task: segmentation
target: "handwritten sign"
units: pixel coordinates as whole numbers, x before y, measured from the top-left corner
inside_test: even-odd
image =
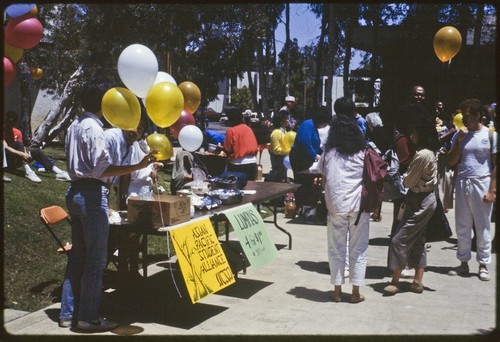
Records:
[[[193,304],[203,298],[224,288],[235,282],[233,274],[226,257],[221,247],[209,218],[187,223],[185,226],[171,230],[171,235],[173,243],[179,262],[185,283]]]
[[[278,254],[276,247],[271,241],[268,235],[263,221],[260,215],[251,203],[247,204],[223,211],[230,222],[242,246],[244,252],[249,262],[253,267],[258,268],[277,258]]]

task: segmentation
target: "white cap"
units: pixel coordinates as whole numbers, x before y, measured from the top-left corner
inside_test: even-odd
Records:
[[[296,101],[294,96],[286,96],[285,99],[286,102],[294,102]]]

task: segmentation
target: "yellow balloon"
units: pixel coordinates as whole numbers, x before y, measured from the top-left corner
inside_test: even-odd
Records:
[[[284,143],[286,148],[290,149],[294,142],[296,136],[296,132],[294,131],[289,131],[285,134]]]
[[[173,148],[171,143],[165,135],[156,133],[150,135],[145,139],[151,151],[157,150],[159,152],[154,155],[158,161],[165,160],[169,160],[173,155]]]
[[[30,74],[32,79],[35,80],[39,80],[43,75],[43,70],[40,68],[30,68]]]
[[[184,107],[184,100],[182,92],[175,84],[168,82],[160,82],[151,87],[146,97],[146,109],[149,116],[154,123],[159,127],[165,128],[170,126],[178,120]]]
[[[14,47],[10,45],[7,43],[5,43],[4,46],[4,55],[9,58],[15,63],[16,63],[20,60],[23,55],[24,50],[20,48]]]
[[[198,86],[192,82],[188,81],[184,81],[178,86],[182,93],[184,97],[184,109],[191,113],[195,113],[201,102],[201,94],[200,90]]]
[[[433,44],[435,53],[438,58],[443,62],[446,62],[452,59],[459,51],[461,47],[462,39],[460,32],[455,28],[451,26],[446,26],[437,31],[435,35]]]
[[[458,113],[454,116],[453,121],[453,125],[458,129],[459,129],[464,126],[463,121],[463,115],[460,113]]]
[[[140,122],[140,106],[139,101],[135,95],[128,89],[120,87],[116,87],[108,90],[103,97],[102,102],[102,111],[104,116],[109,123],[114,126],[126,130],[135,130]]]

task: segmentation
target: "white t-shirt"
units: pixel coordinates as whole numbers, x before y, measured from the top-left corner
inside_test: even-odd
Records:
[[[330,125],[327,125],[321,128],[318,128],[318,132],[320,140],[320,146],[323,150],[325,145],[326,144],[330,129]]]
[[[319,171],[326,177],[325,192],[325,200],[328,211],[335,214],[345,214],[359,211],[360,207],[362,186],[362,180],[364,160],[364,149],[353,155],[346,155],[338,153],[335,148],[328,151],[323,153],[318,164]]]
[[[481,178],[490,176],[492,171],[491,154],[497,154],[497,134],[495,131],[492,137],[493,147],[490,146],[489,135],[489,129],[484,126],[480,130],[470,132],[466,135],[461,144],[461,154],[460,161],[457,167],[457,176],[460,178]],[[452,137],[452,144],[454,144],[458,136],[458,132]]]
[[[153,183],[151,176],[153,169],[153,163],[144,168],[131,173],[131,179],[128,191],[128,195],[134,193],[139,195],[144,191],[151,191]],[[138,141],[135,141],[130,148],[131,150],[130,155],[131,153],[130,163],[135,164],[139,163],[147,154],[142,150]]]

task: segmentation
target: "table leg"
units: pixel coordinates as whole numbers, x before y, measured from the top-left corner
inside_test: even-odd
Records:
[[[266,205],[263,206],[267,207],[272,213],[273,211],[273,221],[264,220],[264,222],[269,223],[274,223],[275,227],[281,231],[288,235],[289,239],[289,248],[291,251],[292,247],[292,235],[286,230],[278,225],[277,220],[277,207],[275,204],[272,209],[270,206]]]
[[[118,260],[117,269],[119,281],[120,284],[125,284],[127,276],[128,270],[127,254],[125,250],[126,241],[126,234],[123,233],[119,231],[117,234],[117,240]]]
[[[147,278],[148,274],[148,249],[147,251],[148,245],[148,234],[146,233],[142,233],[143,236],[141,244],[142,255],[142,259],[143,277],[146,278]]]

